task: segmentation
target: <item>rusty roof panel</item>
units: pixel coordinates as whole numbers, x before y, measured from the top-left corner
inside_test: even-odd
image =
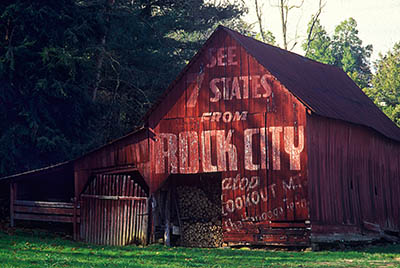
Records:
[[[250,55],[251,55],[284,85],[288,89],[309,108],[318,115],[341,120],[369,127],[374,129],[387,137],[400,142],[400,130],[362,91],[347,75],[344,71],[337,67],[316,62],[299,55],[264,43],[249,37],[240,34],[220,25],[220,30],[224,30],[244,47]]]

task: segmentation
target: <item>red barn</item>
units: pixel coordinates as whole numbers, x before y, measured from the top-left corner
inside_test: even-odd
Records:
[[[129,242],[125,236],[140,231],[145,238],[148,231],[153,237],[161,227],[169,237],[170,230],[184,221],[176,204],[176,187],[183,185],[192,186],[204,178],[215,182],[220,193],[220,223],[225,244],[300,245],[338,240],[365,240],[400,235],[400,129],[384,115],[341,69],[313,61],[301,56],[261,42],[220,26],[169,87],[159,102],[146,114],[143,128],[82,157],[69,163],[74,174],[74,199],[80,206],[80,237],[88,241],[106,244],[112,235],[120,236],[119,241]],[[134,212],[125,209],[146,197],[152,197],[152,207],[142,202],[140,216],[152,214],[149,225],[146,219],[140,227],[128,227]],[[115,228],[115,233],[103,238],[99,232]],[[114,213],[107,202],[113,202]]]

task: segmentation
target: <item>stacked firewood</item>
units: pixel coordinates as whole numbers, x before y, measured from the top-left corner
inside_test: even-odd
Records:
[[[216,191],[205,191],[199,187],[182,186],[177,187],[179,210],[182,222],[181,239],[181,246],[198,247],[221,247],[222,241],[221,213],[220,194]]]
[[[215,224],[212,222],[184,222],[183,225],[181,237],[181,242],[182,246],[191,247],[220,247],[223,241],[222,239],[223,237],[221,224]]]
[[[202,189],[195,187],[183,186],[177,187],[179,201],[179,205],[181,218],[185,219],[189,219],[192,221],[202,221],[219,217],[221,209],[217,203],[211,201],[211,200]]]

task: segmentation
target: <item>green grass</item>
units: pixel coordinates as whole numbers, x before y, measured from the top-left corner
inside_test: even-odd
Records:
[[[146,247],[133,246],[117,247],[96,246],[72,241],[63,237],[39,231],[25,231],[16,229],[12,235],[0,230],[0,268],[16,267],[20,268],[29,267],[83,267],[87,268],[94,267],[168,267],[172,268],[183,267],[227,267],[231,268],[240,267],[364,267],[400,267],[400,245],[373,246],[360,250],[334,251],[322,251],[318,252],[298,251],[251,250],[247,248],[237,249],[203,249],[175,247],[170,248],[159,245],[153,245]]]

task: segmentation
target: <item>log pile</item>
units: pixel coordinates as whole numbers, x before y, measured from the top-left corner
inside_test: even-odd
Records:
[[[221,215],[220,192],[212,189],[218,188],[218,187],[203,189],[199,187],[181,186],[177,188],[179,210],[182,222],[180,243],[182,246],[193,247],[221,247],[223,240],[221,221]]]
[[[197,221],[205,221],[203,220],[218,218],[221,212],[221,208],[216,202],[212,202],[211,198],[209,198],[203,190],[197,187],[181,186],[177,188],[179,201],[179,205],[181,218],[185,219],[189,219]]]
[[[188,247],[201,247],[205,248],[216,247],[221,247],[223,240],[222,228],[221,224],[218,225],[211,222],[184,222],[183,225],[181,237],[181,245]]]

